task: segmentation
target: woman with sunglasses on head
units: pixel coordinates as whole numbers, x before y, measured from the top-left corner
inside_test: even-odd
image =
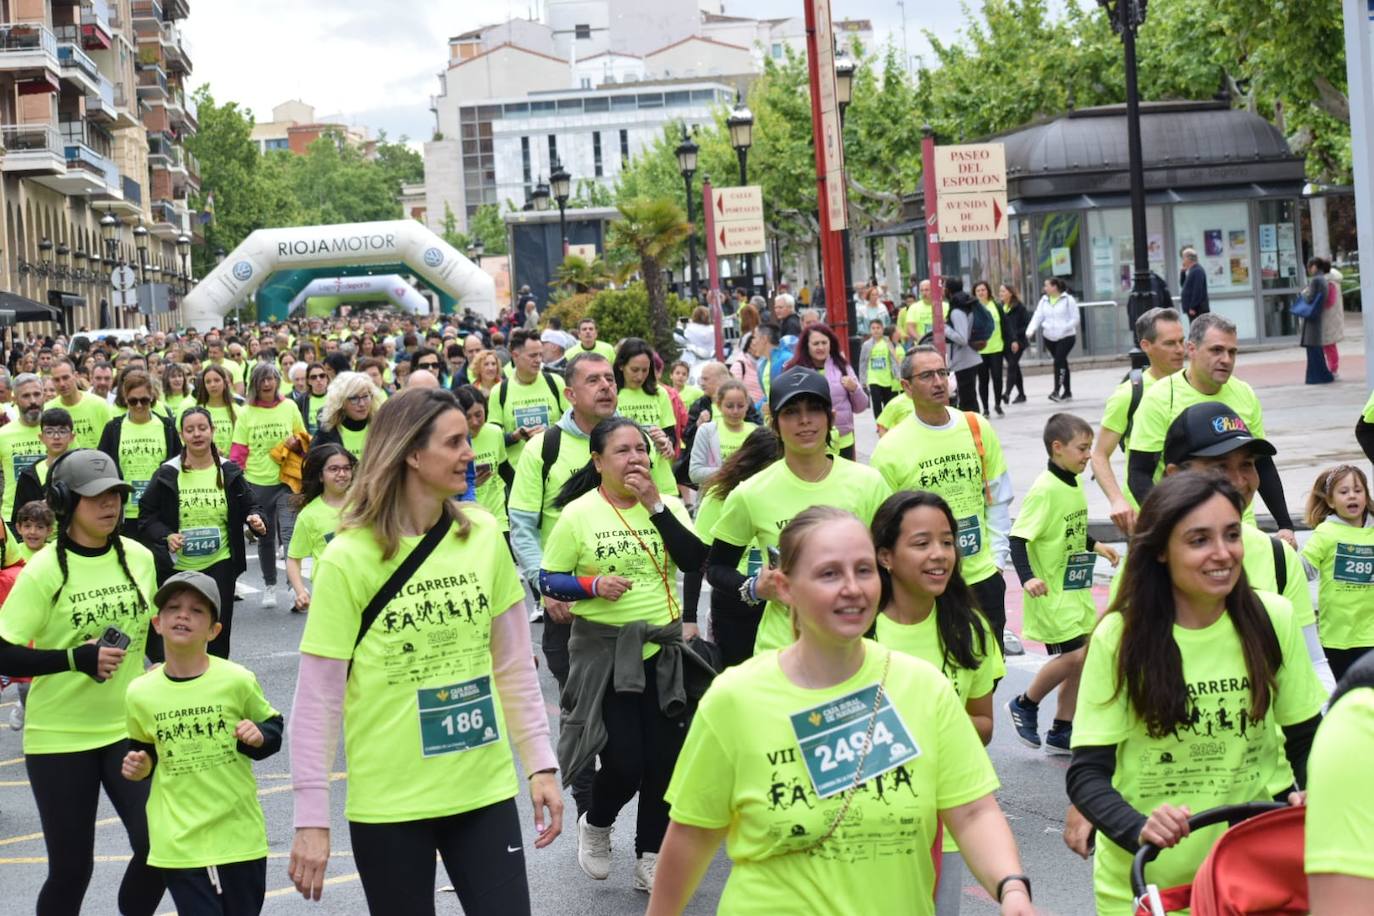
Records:
[[[135,369],[123,371],[118,392],[128,412],[108,421],[103,430],[98,448],[116,462],[116,472],[133,487],[125,510],[122,534],[139,540],[139,501],[158,468],[178,451],[176,433],[170,420],[152,412],[156,397],[152,380],[145,371]]]
[[[309,440],[297,406],[282,395],[280,372],[272,364],[258,364],[249,377],[249,400],[240,413],[234,427],[230,458],[243,469],[255,503],[262,514],[266,529],[257,546],[264,591],[261,607],[277,608],[277,570],[276,561],[278,541],[284,546],[290,543],[295,514],[290,504],[291,490],[280,478],[280,467],[272,453],[279,445],[303,454]]]
[[[157,580],[152,555],[140,543],[121,537],[118,530],[129,485],[119,478],[113,459],[98,450],[82,449],[62,455],[50,470],[47,499],[57,519],[57,541],[37,552],[21,571],[0,615],[0,669],[13,676],[33,676],[22,734],[27,772],[42,827],[48,873],[36,902],[14,906],[44,915],[81,913],[94,866],[95,827],[102,787],[124,825],[132,852],[118,888],[117,911],[134,916],[152,916],[164,893],[164,882],[158,870],[148,865],[147,784],[125,781],[120,771],[129,743],[125,699],[128,685],[142,673]],[[102,908],[111,908],[110,891],[102,890]]]
[[[311,577],[316,576],[324,549],[338,531],[341,516],[358,459],[340,445],[328,443],[323,445],[313,445],[305,458],[302,471],[302,491],[292,499],[297,516],[292,539],[287,551],[286,570],[288,582],[296,595],[292,612],[304,612],[309,608],[311,593],[305,583],[302,562],[307,557],[312,559]]]
[[[213,423],[208,409],[193,406],[180,417],[181,445],[178,454],[160,465],[141,498],[142,540],[156,556],[160,571],[199,571],[213,578],[219,590],[221,633],[208,645],[211,655],[229,658],[233,616],[235,582],[247,569],[246,547],[240,533],[246,525],[258,535],[266,534],[266,527],[240,467],[220,454],[214,444]]]
[[[320,413],[320,426],[311,447],[333,444],[339,445],[360,459],[364,452],[371,422],[377,411],[386,400],[385,394],[366,374],[358,372],[345,372],[338,375],[330,384],[324,406]]]
[[[649,892],[669,812],[663,798],[694,702],[704,691],[713,673],[683,642],[696,634],[696,607],[683,607],[677,595],[677,569],[699,569],[707,551],[692,531],[690,517],[677,497],[661,495],[650,474],[651,443],[648,434],[630,418],[617,416],[600,421],[590,433],[590,461],[567,481],[553,504],[562,510],[545,545],[539,582],[541,594],[569,603],[575,617],[569,642],[570,671],[562,693],[562,727],[557,750],[566,781],[598,761],[589,806],[578,822],[578,864],[591,879],[606,880],[610,871],[610,836],[619,811],[638,793],[633,887]],[[631,692],[621,687],[622,682],[643,683],[643,690]]]
[[[719,913],[820,912],[845,916],[875,913],[934,914],[936,873],[931,854],[941,826],[955,837],[972,873],[1005,914],[1032,914],[1030,880],[1024,876],[1012,832],[993,795],[999,783],[974,726],[947,677],[927,663],[863,638],[873,625],[881,593],[878,559],[867,525],[844,509],[820,506],[803,510],[780,532],[776,584],[781,601],[789,607],[796,640],[781,650],[764,652],[718,676],[696,712],[667,792],[671,818],[648,911],[653,916],[682,913],[723,841],[733,865],[719,904]]]

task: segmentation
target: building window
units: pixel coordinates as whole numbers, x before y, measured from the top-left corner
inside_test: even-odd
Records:
[[[559,161],[557,148],[555,135],[549,134],[547,138],[548,153],[551,170]]]
[[[580,89],[588,90],[592,88],[591,83],[591,77],[580,77]]]
[[[622,167],[628,164],[630,157],[628,139],[628,132],[626,128],[619,131],[619,142]]]
[[[771,46],[771,55],[774,60],[783,58],[783,45],[779,42],[774,42]]]
[[[594,173],[595,177],[603,177],[603,169],[601,133],[597,131],[593,133],[593,145]]]
[[[589,24],[575,24],[574,31],[575,39],[582,40],[589,40],[591,37],[591,28]]]
[[[523,178],[527,197],[532,185],[532,168],[529,137],[524,135],[521,139],[521,147]]]

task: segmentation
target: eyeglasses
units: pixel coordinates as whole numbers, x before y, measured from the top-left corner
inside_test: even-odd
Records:
[[[51,437],[63,437],[72,435],[74,431],[70,428],[62,427],[50,427],[42,427],[42,434]]]
[[[948,379],[951,373],[948,367],[934,370],[928,370],[915,374],[914,378],[924,383],[929,383],[937,378],[942,379]]]
[[[332,466],[324,468],[324,473],[339,475],[351,475],[353,471],[352,465],[343,465],[341,466]]]
[[[363,404],[370,403],[373,398],[371,394],[360,394],[345,398],[349,403],[356,404]]]
[[[417,364],[417,368],[428,370],[438,370],[440,363],[437,361],[428,361]]]
[[[149,406],[153,403],[153,399],[148,397],[144,397],[142,398],[126,398],[126,403],[132,407],[145,407]]]

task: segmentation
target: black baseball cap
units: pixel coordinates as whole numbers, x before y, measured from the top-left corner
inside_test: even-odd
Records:
[[[828,407],[832,406],[829,384],[823,375],[814,370],[797,366],[783,372],[772,380],[770,389],[769,406],[771,413],[776,414],[789,402],[797,397],[807,395],[818,398]]]
[[[1166,435],[1163,454],[1166,464],[1182,464],[1191,458],[1222,456],[1242,447],[1249,447],[1257,454],[1273,457],[1277,452],[1272,444],[1253,435],[1244,420],[1225,404],[1218,402],[1204,402],[1187,407],[1171,424]]]

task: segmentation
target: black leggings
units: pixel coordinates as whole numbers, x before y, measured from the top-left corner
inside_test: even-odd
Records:
[[[96,815],[102,786],[124,825],[133,854],[117,892],[118,911],[127,916],[154,914],[165,890],[161,872],[147,864],[148,836],[145,810],[149,794],[150,781],[130,782],[121,775],[121,765],[129,744],[126,739],[103,747],[79,752],[25,755],[26,769],[40,818],[48,859],[48,873],[34,909],[38,916],[77,916],[93,873]],[[109,904],[109,892],[101,889],[102,909]]]
[[[979,607],[988,623],[994,639],[1000,646],[1006,623],[1006,613],[1005,598],[1006,584],[1003,575],[995,570],[993,575],[970,585],[978,602]]]
[[[763,612],[763,605],[751,606],[739,600],[738,596],[714,589],[711,596],[711,640],[720,648],[725,666],[732,666],[746,661],[753,656],[757,632]]]
[[[994,405],[1000,409],[1003,401],[1003,352],[982,355],[982,361],[978,369],[978,390],[984,414],[989,413],[989,381],[991,383],[995,399]]]
[[[873,414],[875,418],[880,415],[896,393],[893,389],[885,385],[875,385],[869,384],[868,389]]]
[[[1372,647],[1335,648],[1323,647],[1323,651],[1328,661],[1334,678],[1339,682],[1348,669],[1365,654],[1370,651]]]
[[[1006,379],[1005,390],[1007,399],[1009,400],[1014,389],[1020,397],[1025,398],[1024,379],[1020,365],[1020,361],[1024,351],[1019,349],[1014,352],[1009,348],[1005,351],[1006,365]]]
[[[354,857],[370,912],[409,916],[428,916],[435,913],[435,851],[439,853],[465,916],[523,916],[531,912],[524,851],[516,802],[512,799],[464,813],[437,818],[391,823],[348,822]]]
[[[635,842],[635,855],[659,852],[668,824],[669,806],[664,796],[685,737],[689,716],[668,719],[659,708],[656,667],[657,657],[645,660],[645,688],[642,693],[618,693],[609,687],[603,701],[602,714],[608,740],[598,756],[600,765],[593,783],[591,805],[587,813],[588,824],[598,827],[612,827],[620,811],[630,799],[639,794]]]
[[[266,858],[204,868],[162,869],[169,893],[176,907],[177,916],[259,916],[264,903],[266,878]]]
[[[976,386],[979,369],[978,365],[955,372],[957,388],[958,410],[978,412],[978,404]]]
[[[1071,396],[1070,369],[1068,356],[1074,347],[1076,340],[1076,335],[1071,335],[1057,340],[1046,340],[1045,344],[1053,359],[1054,375],[1054,393]]]

